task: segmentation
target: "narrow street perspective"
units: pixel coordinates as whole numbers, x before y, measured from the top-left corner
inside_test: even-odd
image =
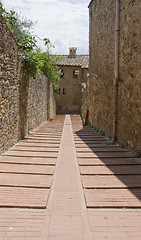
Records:
[[[115,239],[122,240],[139,240],[141,237],[141,230],[140,226],[141,218],[141,159],[137,159],[134,154],[117,146],[112,144],[108,138],[102,136],[89,127],[82,126],[82,122],[79,115],[61,115],[55,117],[50,121],[44,123],[38,128],[0,157],[1,168],[0,175],[0,239],[11,240],[21,239],[66,240],[72,239],[79,240],[102,240],[106,239],[111,240]]]
[[[141,0],[26,0],[17,1],[5,0],[0,0],[0,240],[141,240],[141,26]]]

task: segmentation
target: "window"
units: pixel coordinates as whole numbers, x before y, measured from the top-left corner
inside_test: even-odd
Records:
[[[60,78],[64,78],[64,73],[62,69],[60,69]]]
[[[63,88],[63,95],[65,95],[65,88]]]
[[[73,78],[78,78],[79,72],[79,70],[74,70],[73,73]]]

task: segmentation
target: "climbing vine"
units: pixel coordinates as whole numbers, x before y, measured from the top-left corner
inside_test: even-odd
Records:
[[[43,40],[45,44],[46,48],[46,50],[44,53],[37,45],[37,41],[35,37],[36,36],[32,36],[31,31],[33,28],[35,23],[32,22],[32,21],[22,17],[21,15],[11,9],[8,13],[5,9],[2,3],[0,3],[0,11],[4,18],[8,26],[18,42],[20,51],[18,53],[22,60],[22,63],[25,69],[24,74],[31,77],[36,78],[36,75],[39,70],[43,72],[44,74],[48,79],[53,84],[54,90],[57,90],[59,85],[60,77],[60,73],[59,68],[55,65],[56,61],[60,58],[59,56],[55,57],[55,56],[51,54],[51,48],[55,48],[54,47],[48,38],[44,38]]]

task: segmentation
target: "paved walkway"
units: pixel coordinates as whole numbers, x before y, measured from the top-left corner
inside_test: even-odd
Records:
[[[75,115],[67,116],[56,116],[52,121],[46,122],[40,127],[31,133],[7,152],[0,159],[0,239],[13,240],[23,239],[38,240],[105,240],[141,240],[141,159],[137,159],[134,155],[126,150],[114,145],[107,139],[88,127],[83,127],[79,116]]]

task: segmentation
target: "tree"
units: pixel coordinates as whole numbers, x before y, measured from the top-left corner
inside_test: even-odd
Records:
[[[35,24],[30,20],[28,20],[16,12],[12,10],[11,9],[8,13],[3,6],[1,2],[0,5],[0,11],[4,18],[7,24],[11,31],[14,35],[20,47],[19,56],[21,56],[22,62],[23,65],[25,70],[24,73],[29,76],[35,78],[38,71],[41,70],[48,79],[49,81],[53,83],[53,86],[56,91],[59,88],[60,74],[59,68],[55,65],[56,60],[58,60],[58,56],[56,57],[51,54],[51,48],[55,46],[53,46],[48,38],[44,38],[43,41],[44,41],[47,48],[46,52],[44,52],[37,46],[37,42],[35,36],[32,36],[31,31],[31,30]]]

